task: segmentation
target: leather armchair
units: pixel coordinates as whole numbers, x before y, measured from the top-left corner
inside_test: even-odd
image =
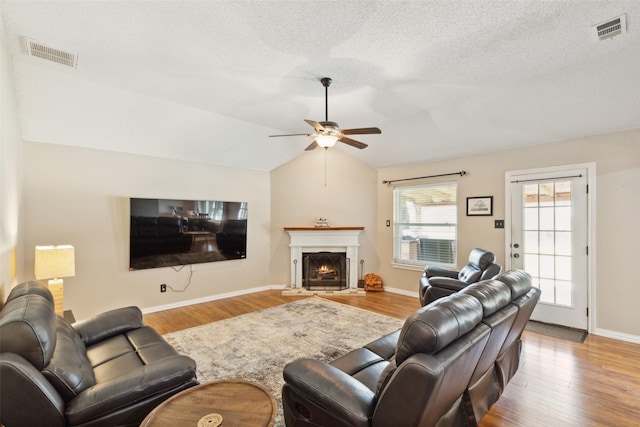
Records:
[[[419,283],[419,294],[421,305],[425,305],[437,299],[459,291],[470,284],[483,280],[491,279],[498,275],[501,271],[503,267],[495,263],[495,256],[493,253],[480,248],[476,248],[471,251],[469,257],[468,264],[458,271],[432,266],[427,266],[424,271]]]
[[[191,358],[179,354],[153,329],[143,325],[141,311],[136,307],[127,307],[106,312],[95,317],[72,325],[54,313],[53,299],[47,287],[37,282],[20,284],[12,290],[0,313],[0,420],[5,427],[22,426],[137,426],[151,410],[171,395],[197,384],[195,363]]]

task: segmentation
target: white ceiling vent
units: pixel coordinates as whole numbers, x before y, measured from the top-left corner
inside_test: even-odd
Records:
[[[37,57],[60,64],[75,68],[77,67],[77,55],[53,48],[32,40],[25,38],[26,50],[28,55]]]
[[[609,39],[626,32],[626,14],[621,15],[621,16],[614,18],[602,23],[598,24],[593,27],[596,32],[596,37],[598,41]]]

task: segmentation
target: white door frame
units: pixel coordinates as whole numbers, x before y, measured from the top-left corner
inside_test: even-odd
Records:
[[[511,181],[514,176],[519,175],[543,173],[553,173],[568,169],[582,168],[587,170],[587,184],[589,190],[587,196],[587,243],[589,252],[587,258],[587,290],[588,294],[587,298],[589,314],[588,319],[588,333],[595,331],[596,319],[596,278],[595,263],[596,255],[595,226],[596,220],[595,213],[596,187],[595,183],[596,171],[596,162],[585,163],[533,169],[510,171],[505,172],[505,254],[506,270],[511,269],[511,243],[512,239],[511,226],[512,221],[511,208]]]

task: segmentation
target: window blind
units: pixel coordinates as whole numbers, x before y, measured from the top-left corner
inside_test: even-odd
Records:
[[[457,247],[457,182],[448,182],[428,185],[395,187],[393,195],[394,203],[394,262],[399,264],[430,265],[440,265],[448,267],[455,267]]]

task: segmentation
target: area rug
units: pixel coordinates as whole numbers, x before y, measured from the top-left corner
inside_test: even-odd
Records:
[[[525,328],[526,330],[549,336],[556,338],[564,339],[580,343],[583,343],[587,335],[587,331],[555,325],[554,325],[536,321],[528,321],[528,322]]]
[[[317,297],[305,299],[164,335],[165,339],[181,353],[188,355],[196,361],[198,379],[201,383],[223,379],[241,378],[260,383],[272,392],[278,404],[276,426],[284,426],[281,400],[282,376],[283,368],[287,363],[299,358],[311,358],[329,361],[401,327],[404,321]]]

